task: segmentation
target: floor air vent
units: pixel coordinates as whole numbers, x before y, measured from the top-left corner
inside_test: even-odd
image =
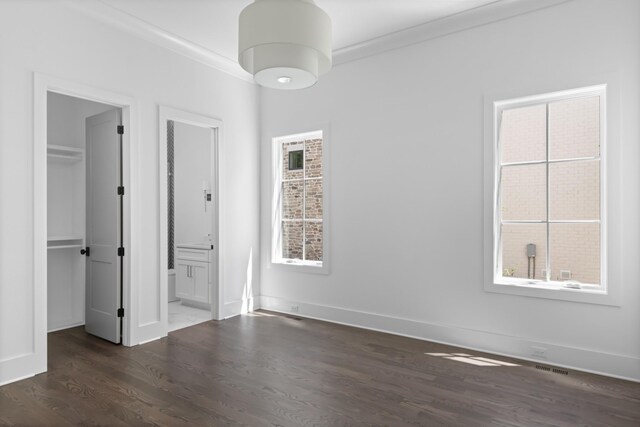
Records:
[[[535,365],[536,369],[545,371],[550,372],[556,373],[564,375],[568,375],[570,373],[566,370],[557,368],[552,368],[545,366],[539,365]]]

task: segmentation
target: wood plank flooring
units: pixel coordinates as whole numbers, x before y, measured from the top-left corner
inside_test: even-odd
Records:
[[[298,320],[264,311],[219,322],[211,321],[170,333],[168,338],[132,348],[117,346],[86,334],[81,327],[49,334],[49,371],[36,377],[0,387],[0,425],[37,426],[95,425],[224,426],[524,426],[640,426],[640,384],[572,371],[566,375],[540,370],[530,363],[402,337],[306,319]],[[512,362],[522,366],[475,366],[423,353],[464,353]]]

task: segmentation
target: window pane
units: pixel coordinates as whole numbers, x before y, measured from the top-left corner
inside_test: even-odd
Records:
[[[305,224],[305,242],[306,246],[305,251],[305,259],[313,261],[322,261],[323,257],[323,226],[322,222],[313,222],[307,221]]]
[[[501,149],[501,159],[502,163],[520,162],[529,161],[538,161],[546,159],[546,104],[528,107],[516,108],[503,111],[499,136]]]
[[[295,179],[300,179],[304,177],[304,169],[294,169],[290,170],[289,165],[289,153],[292,152],[303,150],[304,146],[303,141],[298,142],[282,143],[282,180]]]
[[[572,162],[549,164],[550,196],[550,220],[600,220],[600,161],[593,161]]]
[[[283,219],[302,219],[303,197],[304,181],[285,182],[282,183],[282,213]]]
[[[502,268],[504,277],[530,278],[534,278],[538,280],[546,280],[542,273],[546,264],[546,224],[504,224],[502,227]],[[532,244],[536,245],[535,252],[535,270],[533,266],[533,259],[529,260],[527,249],[527,244]]]
[[[550,224],[550,254],[551,280],[565,280],[569,279],[583,283],[594,284],[600,284],[600,224],[586,224]]]
[[[600,96],[579,98],[549,103],[549,132],[550,160],[600,156],[600,108],[599,104]]]
[[[289,259],[302,259],[303,255],[303,221],[282,221],[282,258]]]
[[[290,171],[303,169],[304,159],[304,150],[297,150],[295,151],[289,151],[288,170]]]
[[[311,140],[305,140],[305,163],[306,177],[322,177],[322,139],[315,139]]]
[[[322,179],[310,179],[305,181],[306,190],[305,211],[305,219],[322,219],[323,209],[323,184]]]
[[[546,210],[546,168],[545,164],[538,164],[534,165],[520,165],[503,167],[501,175],[501,198],[502,220],[546,220],[547,215]]]

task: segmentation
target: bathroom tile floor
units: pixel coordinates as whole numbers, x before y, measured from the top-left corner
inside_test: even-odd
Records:
[[[211,320],[211,312],[207,310],[204,310],[184,305],[183,306],[179,300],[168,304],[168,331],[170,332],[187,327]]]

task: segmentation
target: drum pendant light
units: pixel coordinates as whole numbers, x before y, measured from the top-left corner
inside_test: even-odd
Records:
[[[332,42],[331,21],[328,15],[311,0],[256,0],[241,12],[239,20],[239,65],[254,76],[255,81],[262,86],[279,89],[300,89],[315,85],[319,75],[327,72],[331,67],[331,50]]]

